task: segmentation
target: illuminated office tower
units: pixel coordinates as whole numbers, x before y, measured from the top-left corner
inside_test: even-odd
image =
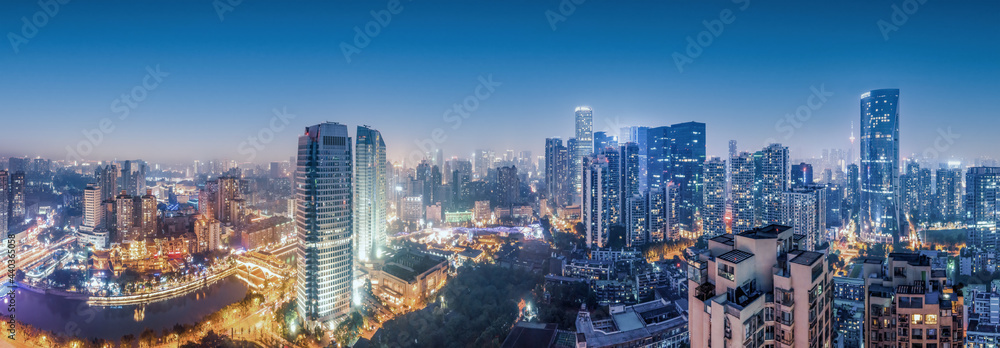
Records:
[[[967,242],[969,247],[977,248],[984,251],[1000,252],[1000,167],[972,167],[966,174],[966,188],[965,203]]]
[[[942,168],[937,170],[936,175],[936,198],[938,214],[939,218],[945,222],[952,222],[961,220],[962,216],[961,212],[962,208],[961,200],[962,200],[962,168]]]
[[[904,171],[900,176],[901,216],[909,216],[915,219],[919,218],[920,202],[920,190],[918,177],[920,171],[920,167],[917,161],[911,159],[904,164]]]
[[[630,126],[620,128],[621,139],[619,139],[619,143],[623,144],[629,142],[636,143],[639,158],[638,165],[639,192],[644,192],[649,189],[648,176],[648,151],[649,147],[648,143],[649,139],[649,127],[637,126]]]
[[[640,163],[644,162],[640,154],[638,145],[633,142],[626,142],[621,145],[619,161],[620,161],[620,177],[619,182],[620,188],[618,193],[621,199],[622,215],[627,214],[624,208],[628,206],[630,201],[637,195],[641,195],[643,191],[641,190],[640,177],[642,176]]]
[[[787,147],[781,146],[781,144],[770,144],[761,151],[760,167],[761,171],[760,195],[761,205],[759,213],[759,220],[755,226],[763,226],[773,224],[781,224],[783,220],[782,215],[782,203],[783,193],[788,189],[789,161],[789,152]]]
[[[10,177],[9,196],[10,224],[8,228],[12,228],[23,223],[26,217],[26,181],[25,172],[21,171],[17,171],[12,173]]]
[[[609,202],[607,206],[608,212],[608,225],[614,225],[619,224],[626,225],[626,215],[627,201],[623,199],[623,192],[622,188],[624,184],[624,159],[620,150],[612,148],[606,148],[602,152],[589,158],[592,159],[599,157],[606,161],[608,167],[606,171],[607,175],[605,196]]]
[[[749,152],[742,152],[731,158],[730,168],[732,209],[732,224],[731,229],[733,233],[737,233],[751,229],[755,227],[754,216],[755,216],[754,209],[754,158]]]
[[[355,168],[354,186],[355,192],[354,232],[356,240],[357,258],[362,261],[380,258],[385,250],[386,236],[386,176],[386,146],[380,132],[367,126],[358,126],[356,135]]]
[[[726,162],[717,157],[713,157],[704,164],[704,195],[702,212],[703,224],[703,234],[709,236],[716,236],[726,233],[725,214],[725,172]]]
[[[307,127],[304,135],[299,137],[295,176],[294,180],[296,207],[295,223],[298,240],[296,292],[296,304],[299,317],[310,328],[322,325],[330,329],[347,315],[351,309],[354,263],[352,213],[353,173],[352,142],[346,125],[328,122]]]
[[[859,165],[851,163],[847,167],[847,178],[845,188],[845,197],[844,204],[846,212],[845,216],[850,219],[856,222],[860,207],[860,188]]]
[[[799,243],[802,249],[814,251],[816,246],[825,242],[826,212],[826,187],[821,185],[795,186],[783,194],[783,224],[792,227],[795,235],[805,237]]]
[[[569,175],[570,169],[570,155],[567,148],[563,144],[561,139],[557,138],[547,138],[545,146],[545,179],[548,204],[553,207],[565,207],[572,203]]]
[[[670,175],[671,165],[671,148],[673,143],[670,137],[670,126],[659,127],[651,128],[647,131],[647,143],[648,147],[647,154],[648,183],[651,191],[662,191],[671,179]]]
[[[575,111],[575,134],[576,146],[573,161],[573,173],[575,193],[578,197],[581,193],[583,188],[582,179],[582,171],[585,158],[593,155],[594,151],[593,126],[593,113],[591,107],[577,107]]]
[[[0,170],[0,236],[5,236],[0,239],[6,238],[7,233],[9,230],[9,219],[10,215],[9,206],[9,195],[10,191],[9,184],[9,176],[8,172],[4,170]]]
[[[91,183],[84,189],[83,216],[83,220],[80,229],[88,232],[93,231],[101,222],[101,190],[99,185],[95,183]]]
[[[791,180],[790,187],[812,185],[814,181],[813,178],[813,165],[805,163],[799,163],[801,164],[791,165]]]
[[[899,100],[899,89],[882,89],[868,92],[861,95],[860,106],[861,133],[860,142],[860,200],[859,221],[860,238],[863,242],[876,243],[891,243],[898,236],[899,230],[899,116],[898,108]]]
[[[706,158],[706,142],[705,123],[692,122],[670,125],[671,155],[670,163],[671,167],[670,172],[671,180],[676,186],[677,201],[676,214],[676,222],[672,221],[682,231],[692,233],[696,231],[695,218],[695,211],[703,205],[702,180],[703,168]]]
[[[606,132],[600,131],[602,132],[594,132],[594,153],[601,153],[604,149],[609,147],[614,148],[619,148],[619,142],[614,136],[610,135]]]
[[[612,207],[618,204],[618,198],[614,193],[619,189],[613,183],[613,175],[610,171],[608,158],[602,155],[592,159],[587,158],[588,165],[583,172],[583,180],[584,186],[581,209],[585,231],[586,244],[588,248],[597,248],[606,247],[608,240],[608,234],[614,211]]]

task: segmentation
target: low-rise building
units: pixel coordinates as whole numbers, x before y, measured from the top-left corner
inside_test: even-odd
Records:
[[[687,305],[683,299],[673,303],[663,299],[629,306],[610,306],[611,319],[592,321],[589,312],[584,309],[579,312],[576,322],[577,331],[577,347],[651,347],[674,348],[684,346],[688,341],[688,318],[685,312]]]
[[[403,249],[398,251],[386,260],[384,264],[377,264],[370,276],[374,294],[382,298],[391,305],[399,307],[412,308],[431,296],[446,283],[449,264],[446,259],[410,249]]]

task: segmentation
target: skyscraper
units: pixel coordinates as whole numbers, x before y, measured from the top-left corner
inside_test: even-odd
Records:
[[[648,197],[641,194],[636,194],[626,201],[625,210],[626,211],[624,221],[625,221],[627,237],[627,245],[631,247],[639,247],[645,244],[649,241],[649,222],[650,214]]]
[[[583,173],[583,180],[584,186],[581,209],[585,231],[586,244],[588,248],[598,248],[607,246],[609,230],[614,213],[612,207],[618,204],[618,197],[614,194],[618,189],[612,179],[614,175],[609,170],[609,163],[607,158],[603,156],[597,156],[593,159],[587,158],[588,164]]]
[[[969,246],[985,251],[1000,252],[1000,167],[972,167],[966,174],[966,189],[965,202],[967,242]]]
[[[630,126],[621,128],[621,135],[622,139],[619,139],[619,143],[623,144],[627,142],[631,142],[636,144],[639,161],[638,162],[638,185],[640,193],[649,190],[648,175],[648,152],[649,146],[648,142],[649,138],[648,134],[650,128],[642,126]]]
[[[575,191],[576,195],[580,195],[582,191],[582,174],[584,158],[590,156],[594,153],[593,124],[593,113],[591,107],[577,107],[575,111],[575,132],[576,146],[573,161],[574,168],[572,172],[573,174]]]
[[[703,234],[709,236],[716,236],[726,233],[725,214],[725,172],[726,162],[717,157],[713,157],[704,164],[704,203],[702,211],[703,223]]]
[[[623,208],[622,215],[626,213],[625,208],[629,205],[629,201],[633,199],[635,195],[641,195],[643,191],[640,186],[641,168],[640,164],[644,162],[639,152],[639,146],[633,142],[622,143],[620,151],[620,185],[619,194],[622,201],[620,206]]]
[[[26,217],[26,181],[25,172],[21,171],[17,171],[12,173],[10,177],[10,191],[9,195],[10,215],[10,224],[7,228],[12,228],[23,223]]]
[[[755,206],[754,201],[754,158],[749,152],[742,152],[731,158],[731,171],[732,221],[731,229],[733,233],[737,233],[755,228],[754,210]]]
[[[825,242],[826,212],[826,189],[823,185],[794,186],[788,191],[784,192],[782,213],[784,225],[792,227],[795,234],[806,238],[799,243],[801,247],[806,250],[814,251],[816,246]]]
[[[678,201],[676,210],[677,220],[671,222],[683,231],[694,232],[695,228],[695,211],[702,206],[703,195],[702,190],[702,184],[703,166],[705,162],[706,150],[705,140],[706,136],[704,123],[692,122],[670,125],[671,152],[670,169],[671,180],[676,186],[677,197]]]
[[[844,204],[846,212],[844,216],[855,221],[860,209],[860,188],[859,165],[851,163],[847,167],[847,177],[845,187],[845,195]]]
[[[862,94],[860,102],[860,123],[861,127],[860,146],[861,161],[860,170],[860,206],[859,217],[860,239],[865,242],[874,242],[891,243],[898,236],[900,223],[898,210],[899,194],[899,116],[898,108],[899,98],[899,89],[879,89]]]
[[[4,236],[1,238],[6,238],[7,233],[9,230],[9,219],[10,215],[9,206],[9,195],[10,191],[9,184],[9,176],[8,172],[4,170],[0,170],[0,236]]]
[[[793,165],[791,167],[791,186],[797,186],[812,185],[814,181],[813,178],[813,166],[804,162],[799,164]]]
[[[99,185],[95,183],[91,183],[84,189],[83,216],[83,220],[80,229],[87,232],[92,231],[97,227],[98,227],[101,221],[101,190]]]
[[[547,138],[545,145],[545,179],[548,204],[553,207],[563,207],[572,204],[569,178],[570,164],[570,157],[567,149],[559,138]]]
[[[962,196],[961,192],[962,188],[962,168],[939,168],[936,173],[936,198],[938,215],[942,222],[952,222],[961,220]]]
[[[498,187],[502,205],[508,207],[509,207],[520,202],[520,180],[517,174],[517,169],[514,165],[507,167],[501,167],[497,169],[498,173]]]
[[[669,175],[671,168],[671,150],[672,142],[669,126],[651,128],[647,131],[648,157],[648,171],[650,191],[662,191],[671,179]]]
[[[298,141],[298,154],[294,181],[296,205],[296,230],[298,238],[296,296],[297,312],[307,327],[324,326],[347,315],[351,308],[353,288],[353,212],[353,175],[352,140],[349,136],[347,126],[337,123],[323,123],[307,127]]]
[[[594,132],[594,151],[599,152],[603,151],[606,147],[618,148],[619,144],[618,140],[614,136],[610,135],[606,132],[600,131],[602,132]]]
[[[141,160],[130,160],[124,162],[121,168],[121,180],[120,184],[122,189],[129,195],[138,197],[146,193],[146,178],[147,166],[145,162]]]
[[[759,219],[755,226],[763,226],[773,224],[781,224],[783,220],[782,213],[782,209],[783,193],[788,189],[789,161],[789,153],[788,148],[779,144],[770,144],[761,151],[761,160],[760,164],[761,174],[761,188],[759,192],[761,204],[761,208],[758,213]]]
[[[366,126],[358,126],[356,136],[356,150],[354,186],[354,231],[356,242],[357,258],[362,261],[380,258],[384,251],[386,240],[387,203],[385,186],[386,182],[386,147],[383,139],[379,131]]]
[[[112,163],[104,166],[98,166],[95,173],[101,192],[100,197],[101,202],[112,200],[120,193],[121,187],[119,179],[121,173],[121,169],[117,163]]]

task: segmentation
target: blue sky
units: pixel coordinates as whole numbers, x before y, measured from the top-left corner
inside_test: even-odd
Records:
[[[22,16],[30,19],[44,9],[35,1],[0,1],[0,29],[8,40],[0,48],[0,154],[66,158],[67,149],[87,140],[83,131],[98,128],[102,119],[111,119],[114,127],[83,159],[140,158],[156,161],[222,159],[247,160],[241,144],[270,126],[275,107],[296,116],[257,152],[256,161],[285,160],[294,152],[295,139],[305,126],[324,121],[369,125],[383,132],[392,160],[401,159],[439,127],[446,137],[440,145],[448,156],[469,154],[477,148],[528,150],[539,156],[546,136],[572,136],[574,106],[593,106],[596,131],[630,125],[657,126],[689,121],[706,122],[709,155],[725,155],[728,140],[737,139],[741,150],[758,149],[770,138],[791,146],[795,158],[818,156],[822,148],[847,148],[851,122],[857,127],[860,94],[869,89],[901,88],[901,153],[923,153],[948,129],[959,137],[944,150],[941,159],[997,156],[994,138],[1000,107],[1000,3],[984,1],[949,2],[929,0],[919,5],[886,41],[877,24],[882,19],[892,24],[893,6],[903,6],[907,1],[856,1],[816,2],[751,0],[744,11],[733,1],[624,1],[586,0],[552,29],[545,11],[559,13],[560,1],[400,1],[401,10],[347,63],[340,43],[352,43],[357,28],[373,20],[371,11],[386,11],[389,1],[284,1],[244,0],[220,17],[211,0],[194,1],[69,1],[14,52],[10,35],[22,36]],[[695,38],[725,10],[732,11],[732,21],[680,72],[671,55],[685,52],[689,36]],[[444,112],[474,94],[480,78],[490,76],[500,84],[456,130],[442,118]],[[111,104],[141,84],[149,66],[168,74],[121,120]],[[777,123],[807,103],[813,87],[833,93],[792,132]]]

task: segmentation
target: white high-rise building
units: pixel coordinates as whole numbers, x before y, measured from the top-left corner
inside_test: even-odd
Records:
[[[793,227],[795,234],[804,238],[800,243],[803,249],[814,251],[816,245],[821,244],[825,241],[826,211],[826,187],[821,185],[808,185],[793,188],[783,194],[783,220],[785,225]]]
[[[726,162],[717,157],[713,157],[705,163],[703,176],[704,184],[703,195],[704,195],[702,212],[703,224],[703,235],[716,236],[726,233],[725,214],[725,172]]]
[[[94,230],[102,220],[101,193],[101,189],[99,185],[95,183],[91,183],[84,189],[83,220],[80,229],[82,231],[89,232]]]
[[[583,172],[583,188],[581,212],[583,216],[586,238],[586,244],[588,248],[595,248],[606,247],[608,240],[608,234],[612,218],[615,213],[613,207],[617,203],[617,196],[612,193],[619,188],[612,181],[613,175],[609,168],[608,159],[603,156],[598,156],[592,160],[588,159],[589,163]]]
[[[594,143],[593,134],[593,113],[591,108],[583,106],[575,109],[575,138],[576,143],[575,152],[573,156],[572,171],[576,195],[579,196],[582,192],[583,188],[582,175],[584,159],[592,155],[594,151],[593,147]]]
[[[384,251],[386,240],[386,192],[384,188],[386,184],[386,149],[384,141],[379,131],[365,126],[358,126],[356,136],[356,150],[354,188],[355,188],[354,225],[358,260],[365,261],[381,257]]]
[[[322,326],[331,328],[348,314],[351,308],[354,276],[353,222],[353,169],[352,142],[346,125],[328,122],[307,127],[304,135],[299,137],[296,168],[294,180],[296,207],[295,223],[298,240],[296,292],[296,304],[299,317],[307,328]]]
[[[731,172],[730,176],[731,182],[730,190],[732,202],[732,218],[731,229],[733,233],[737,233],[751,229],[755,226],[754,215],[754,185],[755,181],[754,170],[754,159],[753,155],[747,152],[742,152],[730,159],[730,164]]]

